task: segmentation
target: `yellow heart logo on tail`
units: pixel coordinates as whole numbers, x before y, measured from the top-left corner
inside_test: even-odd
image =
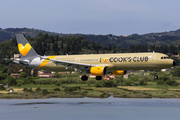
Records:
[[[105,64],[108,60],[108,58],[102,58],[102,59]]]
[[[31,45],[28,43],[24,46],[20,43],[19,45],[18,43],[18,48],[20,52],[23,56],[26,56],[27,54],[31,49]]]

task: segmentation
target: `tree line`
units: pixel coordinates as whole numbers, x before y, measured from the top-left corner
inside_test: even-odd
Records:
[[[174,45],[153,45],[143,44],[137,45],[133,44],[128,47],[127,46],[121,47],[117,47],[116,45],[110,44],[107,46],[103,46],[99,44],[97,44],[95,40],[90,41],[90,42],[83,37],[82,36],[74,37],[70,35],[65,38],[61,37],[59,37],[59,35],[52,36],[47,34],[39,33],[36,37],[32,38],[33,37],[26,37],[27,39],[38,54],[43,55],[60,55],[71,54],[69,55],[78,54],[90,54],[109,53],[121,53],[128,52],[126,53],[135,52],[152,52],[152,51],[164,53],[170,55],[175,54],[179,54],[180,52],[180,44]],[[18,50],[17,45],[16,38],[11,39],[13,40],[9,40],[2,42],[0,42],[0,58],[9,58],[13,57],[14,53],[19,53]]]

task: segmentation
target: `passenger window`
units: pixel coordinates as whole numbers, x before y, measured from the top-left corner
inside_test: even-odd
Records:
[[[160,58],[163,59],[163,57]]]
[[[163,58],[166,59],[166,57]]]

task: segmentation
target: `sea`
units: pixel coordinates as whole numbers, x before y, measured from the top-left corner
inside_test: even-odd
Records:
[[[98,98],[60,98],[38,99],[0,99],[0,120],[180,120],[180,99],[161,99],[153,98],[149,99],[119,98],[115,98],[111,97],[102,99]]]

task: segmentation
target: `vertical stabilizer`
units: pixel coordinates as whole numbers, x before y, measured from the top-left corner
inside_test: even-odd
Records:
[[[26,39],[22,34],[16,34],[16,37],[18,48],[20,55],[21,58],[31,57],[35,57],[38,56],[38,55],[29,43]]]

